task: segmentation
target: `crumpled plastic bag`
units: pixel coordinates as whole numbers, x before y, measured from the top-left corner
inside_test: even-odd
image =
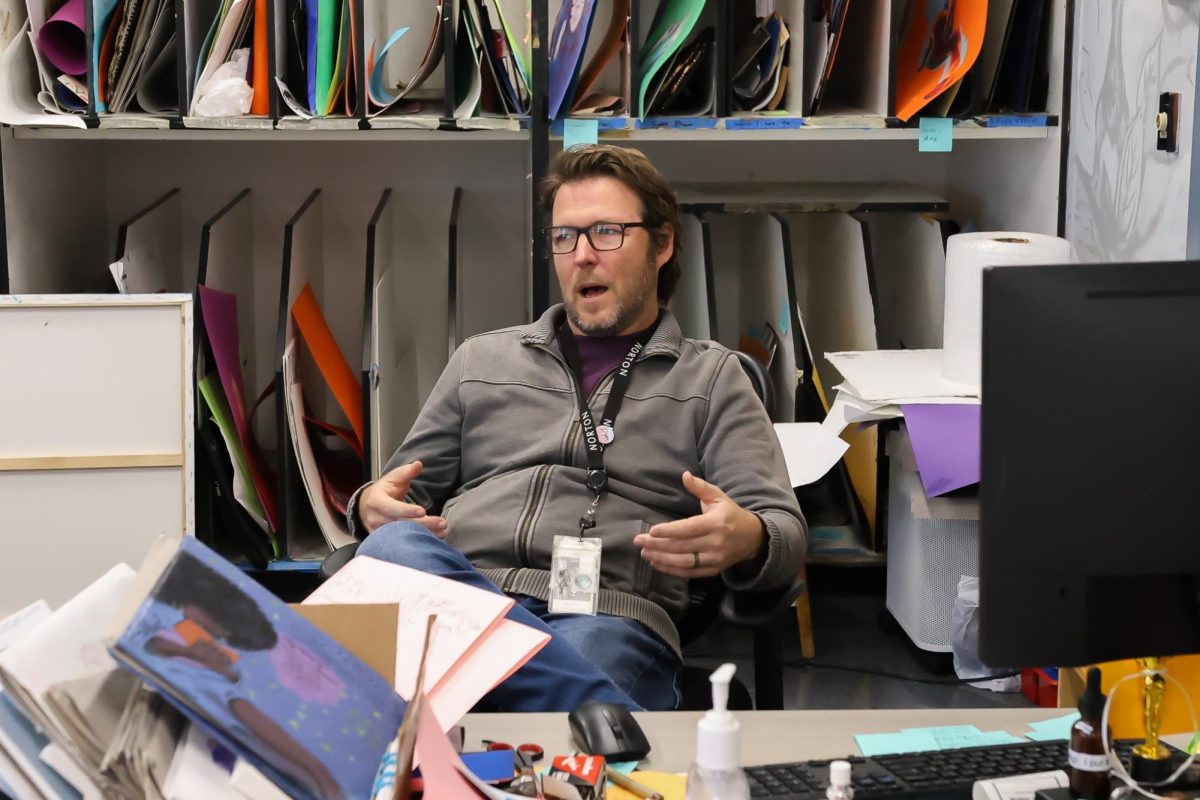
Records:
[[[959,678],[968,679],[1009,672],[1014,670],[989,667],[979,659],[979,580],[976,576],[960,576],[953,608],[952,624],[953,628],[952,650],[955,671]],[[997,679],[972,682],[972,686],[997,692],[1015,692],[1020,690],[1020,675]]]
[[[193,105],[194,116],[209,117],[229,117],[246,115],[250,110],[254,90],[246,80],[250,63],[250,48],[243,48],[234,51],[229,61],[218,67],[207,81],[197,87],[197,95]]]

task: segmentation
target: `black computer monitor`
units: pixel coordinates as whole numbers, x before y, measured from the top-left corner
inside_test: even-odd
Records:
[[[988,268],[983,276],[980,648],[983,662],[996,666],[1078,665],[1122,658],[1200,652],[1200,262]]]

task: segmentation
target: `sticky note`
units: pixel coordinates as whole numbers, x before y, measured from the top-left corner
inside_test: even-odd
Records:
[[[864,756],[872,756],[884,754],[937,751],[940,747],[934,737],[928,732],[922,732],[910,733],[900,732],[898,733],[863,734],[855,736],[856,743]]]
[[[920,121],[919,136],[919,152],[952,152],[953,125],[952,120],[945,118],[935,118],[921,117]]]
[[[598,143],[598,121],[583,119],[565,119],[563,125],[563,146],[565,150],[577,145],[589,145]]]
[[[1026,734],[1028,738],[1037,741],[1048,741],[1069,739],[1072,726],[1080,717],[1077,711],[1060,717],[1030,723],[1029,727],[1033,729],[1032,733]]]

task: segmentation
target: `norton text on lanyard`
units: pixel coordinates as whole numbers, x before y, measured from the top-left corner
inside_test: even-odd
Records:
[[[600,424],[596,425],[583,390],[582,363],[577,343],[568,323],[564,322],[558,329],[557,338],[575,383],[581,426],[583,430],[588,470],[584,483],[594,494],[593,502],[580,520],[580,537],[588,529],[595,527],[596,508],[607,485],[607,476],[603,461],[603,449],[615,439],[615,422],[630,384],[631,374],[637,358],[659,325],[657,320],[651,327],[640,333],[616,370]]]

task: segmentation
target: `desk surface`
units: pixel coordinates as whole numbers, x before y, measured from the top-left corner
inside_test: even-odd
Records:
[[[1003,730],[1019,735],[1027,731],[1028,722],[1056,717],[1069,713],[1068,709],[1017,708],[991,709],[918,709],[737,712],[742,724],[742,763],[747,766],[815,758],[832,758],[857,753],[854,734],[894,732],[906,727],[972,724],[984,731]],[[541,744],[549,756],[572,752],[565,714],[545,713],[541,714],[471,714],[464,719],[467,750],[481,749],[480,739],[505,741],[515,745],[527,742]],[[702,712],[645,712],[636,715],[653,749],[643,768],[672,772],[686,771],[694,756],[696,723]]]

